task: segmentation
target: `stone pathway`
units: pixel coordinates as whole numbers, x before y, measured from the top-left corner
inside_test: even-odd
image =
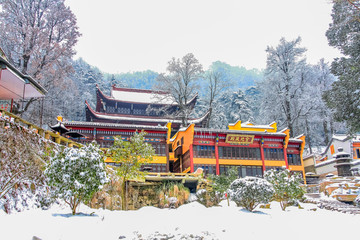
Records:
[[[360,214],[360,207],[354,205],[341,202],[334,199],[330,199],[318,198],[310,197],[308,196],[304,202],[306,203],[310,203],[317,204],[317,205],[319,208],[328,210],[341,212],[343,213],[356,214]]]

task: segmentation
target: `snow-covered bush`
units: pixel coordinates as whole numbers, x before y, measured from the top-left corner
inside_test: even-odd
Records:
[[[300,174],[296,173],[291,173],[288,169],[280,170],[271,169],[265,172],[264,176],[266,180],[272,184],[275,191],[275,195],[274,196],[275,200],[279,201],[281,206],[282,210],[285,210],[289,203],[296,201],[302,198],[305,192],[301,185],[302,178]]]
[[[207,207],[217,206],[220,202],[222,200],[222,196],[223,194],[218,191],[216,191],[213,187],[212,183],[208,180],[206,179],[202,179],[198,184],[198,189],[196,193],[197,201],[203,205]]]
[[[14,210],[19,211],[34,207],[47,207],[51,200],[47,193],[47,189],[46,178],[43,173],[45,163],[49,158],[47,153],[57,148],[55,144],[42,138],[33,130],[25,128],[14,122],[1,117],[0,120],[0,208],[9,213]]]
[[[250,211],[253,211],[256,207],[258,205],[262,203],[268,203],[271,199],[274,193],[274,190],[271,184],[267,181],[261,178],[253,177],[247,177],[243,178],[237,179],[231,183],[229,191],[230,197],[237,205],[245,208]]]
[[[360,194],[359,194],[354,201],[354,203],[355,205],[360,207]]]
[[[54,186],[54,195],[64,200],[68,204],[70,205],[73,214],[75,215],[77,206],[82,202],[90,199],[93,194],[100,189],[108,180],[106,176],[105,168],[103,159],[103,153],[94,142],[79,149],[73,148],[66,148],[62,151],[56,152],[54,157],[52,158],[45,171],[46,176],[48,177],[49,185]]]

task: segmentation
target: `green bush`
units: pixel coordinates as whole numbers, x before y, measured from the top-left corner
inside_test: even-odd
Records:
[[[243,207],[252,212],[256,207],[258,205],[262,203],[265,204],[269,202],[274,194],[274,190],[270,183],[265,180],[261,178],[253,177],[247,177],[243,178],[237,179],[231,183],[229,191],[231,199],[239,206]]]

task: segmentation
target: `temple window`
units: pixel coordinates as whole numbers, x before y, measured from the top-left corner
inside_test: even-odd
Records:
[[[284,154],[283,149],[275,148],[264,148],[264,156],[265,160],[284,160]]]
[[[299,154],[287,154],[288,162],[289,165],[301,165],[301,161],[300,156]]]
[[[215,146],[209,146],[195,145],[193,149],[194,157],[199,158],[215,158]]]
[[[219,147],[219,158],[232,159],[242,159],[259,160],[261,159],[260,154],[260,149],[258,148],[235,147]]]

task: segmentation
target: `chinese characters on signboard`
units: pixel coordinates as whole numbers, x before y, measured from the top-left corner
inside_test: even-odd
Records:
[[[252,144],[254,139],[254,135],[245,135],[231,134],[227,134],[225,142],[231,144],[244,144],[249,145],[247,144]]]

